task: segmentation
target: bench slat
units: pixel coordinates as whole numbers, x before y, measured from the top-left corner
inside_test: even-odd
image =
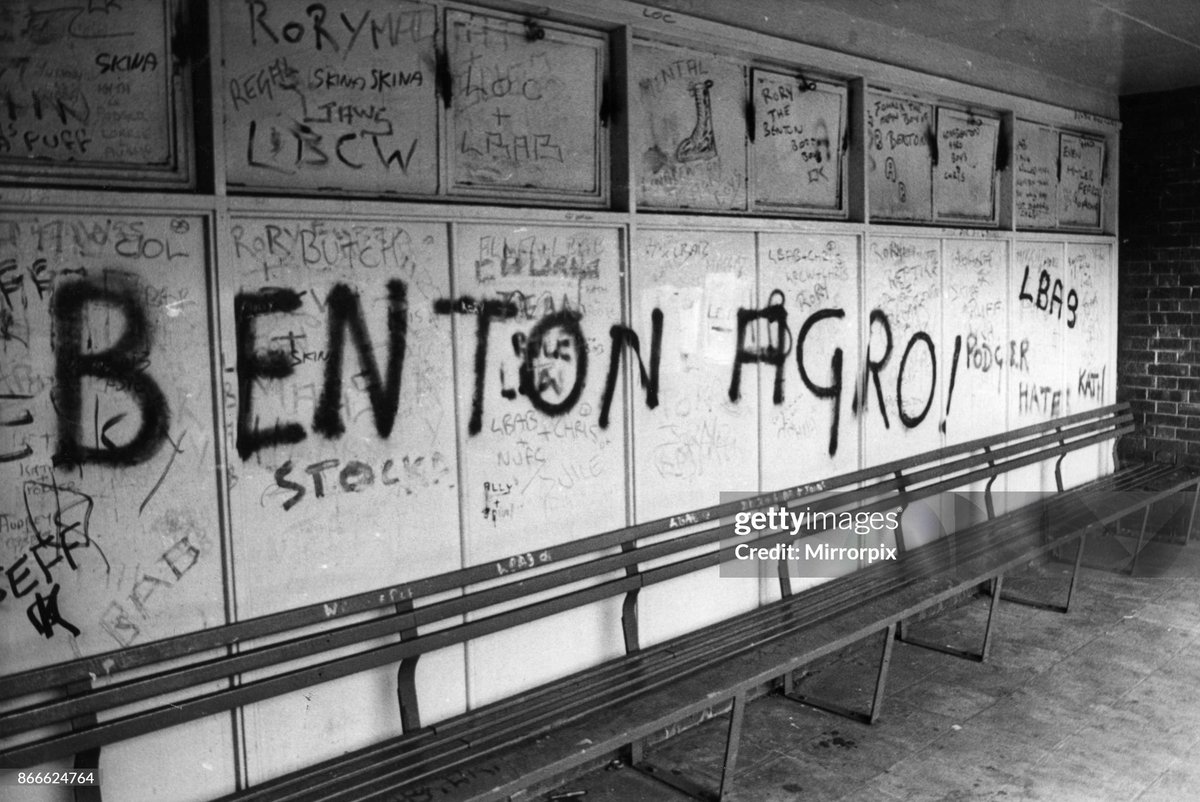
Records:
[[[369,641],[558,590],[559,595],[421,635],[115,719],[73,732],[50,736],[0,752],[0,767],[23,767],[388,664],[651,585],[733,559],[733,524],[721,519],[763,506],[818,504],[820,510],[883,510],[949,490],[1115,439],[1133,429],[1128,406],[1121,404],[1081,413],[843,474],[832,478],[598,534],[547,549],[544,563],[506,569],[504,560],[137,647],[0,678],[0,698],[16,698],[92,672],[102,660],[119,670],[227,647],[237,652],[0,714],[0,738],[8,736]],[[447,762],[465,759],[498,733],[520,734],[535,715],[559,716],[550,726],[561,726],[563,711],[596,697],[613,698],[666,675],[683,660],[701,671],[704,652],[758,648],[798,627],[815,626],[811,615],[839,609],[874,593],[897,593],[896,577],[869,568],[795,596],[810,605],[802,617],[791,609],[783,621],[767,606],[589,671],[573,689],[552,685],[396,738],[357,756],[347,756],[234,796],[238,798],[288,798],[290,782],[305,799],[315,776],[378,775],[381,766],[401,761],[391,779],[445,771]],[[1199,481],[1191,470],[1140,467],[1119,471],[1088,486],[1111,491],[1125,483],[1151,482],[1162,485],[1146,498],[1161,499]],[[245,643],[402,602],[417,604],[413,608],[246,650]],[[926,545],[903,564],[911,569],[928,567],[939,552]],[[764,545],[799,540],[789,533],[769,533],[741,543]],[[1121,504],[1099,504],[1088,515],[1119,519]],[[1027,515],[1006,514],[1007,526],[1033,522]],[[714,550],[686,558],[678,556],[707,545]],[[674,561],[649,570],[640,565],[674,557]],[[1075,489],[1065,494],[1078,503],[1085,492]],[[749,639],[738,625],[759,627]],[[574,585],[598,579],[598,584],[572,589]],[[452,590],[462,595],[434,601]],[[604,579],[623,569],[627,575]],[[644,541],[675,532],[667,539]]]
[[[38,669],[33,669],[0,677],[0,699],[13,698],[54,687],[234,645],[252,639],[317,624],[419,598],[426,598],[498,577],[497,565],[505,565],[507,558],[490,563],[265,616],[211,628]],[[942,448],[924,454],[854,471],[825,480],[798,485],[788,489],[761,494],[745,502],[759,506],[768,506],[893,474],[924,461],[940,461],[1021,437],[1032,436],[1093,421],[1098,425],[1127,425],[1133,421],[1127,404],[1117,404]],[[742,501],[715,505],[684,515],[667,516],[621,529],[586,537],[551,548],[555,561],[572,558],[596,550],[615,547],[632,540],[648,537],[733,514],[743,509]]]
[[[772,613],[765,607],[752,612],[749,616],[743,616],[721,623],[726,627],[742,622],[737,628],[743,633],[757,633],[757,639],[752,639],[746,648],[754,648],[763,640],[769,640],[774,634],[762,631],[767,619]],[[377,771],[382,763],[398,759],[410,762],[416,756],[410,752],[388,757],[386,750],[375,749],[357,759],[360,771]],[[686,650],[678,643],[665,645],[661,657],[668,682],[679,675],[679,660],[687,658]],[[1041,511],[1035,511],[1008,522],[1005,526],[1016,531],[1027,531],[1040,515]],[[712,645],[721,642],[722,648],[716,650],[724,655],[732,645],[713,639],[710,634],[703,633],[699,636],[691,634],[680,637]],[[1093,523],[1094,518],[1089,507],[1074,505],[1084,517],[1079,520],[1083,526]],[[1100,480],[1103,484],[1097,486],[1094,492],[1106,494],[1112,492],[1113,481]],[[827,609],[844,611],[846,598],[830,600]],[[643,680],[647,679],[648,666],[639,660],[639,666],[627,670],[636,672]],[[348,781],[348,771],[332,776],[329,781],[342,786]],[[462,738],[466,734],[452,725],[443,732],[448,737]],[[564,682],[572,688],[588,680],[582,677],[574,677]],[[564,699],[560,688],[557,693],[552,691],[549,695],[558,700],[557,710],[561,710]],[[529,712],[530,697],[523,695],[516,703]],[[497,727],[496,721],[490,720],[480,726],[491,732]],[[787,622],[792,626],[812,623],[807,619],[802,621],[794,618]],[[291,798],[287,795],[279,797],[277,788],[262,798]],[[818,592],[830,589],[835,583],[827,583],[814,590]],[[598,696],[604,696],[608,689],[604,687],[594,688]],[[616,688],[627,685],[628,681],[616,680]],[[993,541],[987,539],[983,544],[985,549],[993,545]],[[528,727],[528,720],[523,720],[517,727]],[[849,593],[851,597],[861,594],[856,590]],[[1059,502],[1058,511],[1064,512],[1063,504]],[[703,650],[710,655],[714,650],[710,648]],[[811,594],[806,597],[806,602],[811,603]],[[425,746],[422,751],[433,747]]]
[[[632,565],[688,550],[720,539],[734,536],[732,523],[671,542],[644,546],[591,561],[420,608],[199,663],[172,672],[113,685],[78,696],[0,715],[0,737],[196,686],[205,683],[391,635],[598,576]],[[1006,471],[1046,461],[1042,452],[1025,453],[1029,447],[1039,448],[1046,436],[922,471],[912,477],[905,496],[912,501],[993,475],[997,470]],[[655,584],[734,559],[732,545],[721,549],[643,572],[631,588]],[[528,606],[506,614],[510,617],[484,635],[540,617],[590,603],[594,595],[585,594],[562,606]],[[889,478],[877,486],[854,490],[826,500],[833,510],[896,490],[900,480]],[[1074,431],[1061,436],[1072,438],[1061,448],[1080,449],[1114,436],[1109,430],[1081,437]],[[304,686],[288,684],[313,675],[318,666],[290,679],[267,684],[265,679],[240,687],[284,688],[283,692]],[[982,462],[993,465],[924,486],[921,482]],[[434,650],[420,648],[422,637],[406,641],[396,659]],[[770,535],[743,542],[757,547],[795,539],[790,536]],[[895,501],[887,499],[860,506],[865,513],[895,507]],[[177,716],[192,700],[172,704],[170,713]],[[207,696],[197,716],[215,712]],[[331,660],[331,673],[324,681],[345,675]],[[480,636],[470,629],[460,629],[463,640]],[[1008,458],[1010,454],[1025,454],[1019,458]],[[1114,431],[1119,434],[1127,430],[1122,426]]]

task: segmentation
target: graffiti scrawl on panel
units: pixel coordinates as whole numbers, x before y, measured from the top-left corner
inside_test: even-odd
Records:
[[[210,360],[204,224],[200,218],[122,215],[98,216],[8,214],[0,220],[0,470],[0,639],[5,645],[0,673],[167,636],[223,621],[212,410]]]

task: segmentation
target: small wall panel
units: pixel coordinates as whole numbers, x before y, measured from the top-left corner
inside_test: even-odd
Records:
[[[632,70],[638,93],[631,102],[638,203],[648,207],[723,210],[745,210],[747,205],[747,153],[746,130],[747,82],[746,67],[708,53],[640,43],[634,45]]]
[[[937,111],[937,161],[934,167],[934,220],[991,223],[996,221],[995,187],[996,155],[1000,123],[998,119],[940,107]]]
[[[754,120],[753,151],[755,203],[765,207],[783,207],[823,212],[842,212],[842,146],[846,115],[847,91],[844,85],[810,81],[792,76],[755,69],[753,95]]]
[[[1060,225],[1079,228],[1100,229],[1102,220],[1103,177],[1105,154],[1105,143],[1101,140],[1064,132],[1060,134],[1059,155],[1059,166],[1058,219]]]
[[[889,94],[868,93],[867,100],[868,137],[867,141],[869,210],[871,218],[901,220],[932,220],[932,145],[935,135],[933,105]]]
[[[1053,128],[1018,119],[1015,124],[1016,152],[1015,190],[1016,222],[1018,228],[1053,228],[1057,223],[1057,191],[1058,137]]]
[[[448,49],[453,91],[447,134],[452,191],[501,191],[534,197],[559,194],[598,199],[607,197],[605,139],[601,125],[600,108],[607,42],[602,35],[548,24],[452,10],[447,12]]]
[[[225,145],[227,182],[233,187],[308,192],[323,190],[379,194],[426,194],[436,192],[438,172],[438,117],[435,62],[437,18],[433,5],[405,0],[380,5],[366,0],[338,0],[318,5],[301,0],[257,0],[252,5],[228,0],[221,5],[221,42],[225,60],[218,79]]]
[[[172,0],[64,4],[53,0],[15,0],[0,11],[0,42],[4,42],[4,66],[0,68],[0,92],[6,112],[0,131],[0,170],[18,180],[60,183],[179,185],[191,182],[189,120],[185,114],[189,73],[173,54],[174,36],[188,36],[185,30],[174,30],[180,4]]]

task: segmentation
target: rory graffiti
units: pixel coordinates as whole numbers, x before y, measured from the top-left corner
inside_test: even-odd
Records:
[[[223,99],[225,107],[225,132],[231,155],[231,181],[272,184],[282,179],[318,187],[338,183],[361,189],[381,186],[393,191],[428,192],[436,180],[436,128],[431,119],[435,102],[433,71],[436,21],[431,7],[397,2],[385,10],[359,0],[306,4],[302,10],[276,0],[251,0],[225,32],[230,64]]]

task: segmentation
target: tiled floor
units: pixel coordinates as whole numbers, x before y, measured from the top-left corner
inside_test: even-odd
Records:
[[[748,705],[733,798],[745,802],[795,800],[1200,800],[1200,542],[1187,547],[1154,543],[1143,553],[1138,576],[1085,567],[1069,615],[1002,603],[990,659],[982,665],[897,642],[881,720],[872,727],[809,708],[773,694]],[[721,716],[647,751],[661,771],[676,771],[715,789],[720,774],[727,716]],[[658,780],[617,763],[562,785],[544,798],[584,802],[626,802],[687,799]],[[867,705],[879,644],[870,643],[810,669],[801,686],[803,692]],[[975,648],[982,635],[987,603],[979,599],[914,628],[916,636]],[[1020,586],[1026,595],[1045,597],[1066,586],[1054,564]],[[1092,557],[1105,557],[1100,543]]]

